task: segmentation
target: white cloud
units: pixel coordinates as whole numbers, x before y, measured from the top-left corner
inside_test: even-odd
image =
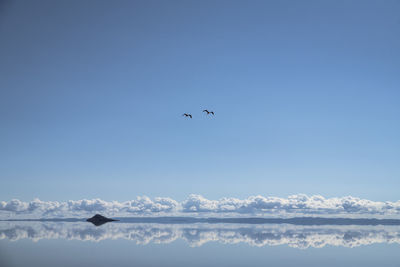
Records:
[[[352,216],[358,215],[389,216],[400,217],[400,201],[394,202],[383,202],[367,200],[349,196],[340,198],[325,198],[319,195],[311,196],[300,194],[285,198],[257,196],[252,196],[245,199],[229,198],[224,198],[217,200],[210,200],[198,195],[190,195],[186,200],[179,202],[169,198],[158,198],[138,197],[134,200],[122,202],[97,199],[70,200],[66,202],[33,200],[29,202],[24,202],[17,199],[0,202],[0,218],[21,218],[90,216],[96,213],[101,213],[107,216],[150,216],[195,215],[200,216],[204,215],[229,216],[295,216],[299,215]]]
[[[374,214],[389,215],[400,214],[400,201],[394,202],[379,202],[356,198],[351,196],[340,198],[327,198],[317,195],[310,197],[306,195],[300,194],[282,198],[275,197],[253,196],[242,200],[234,198],[223,198],[219,200],[209,200],[199,195],[190,195],[188,199],[182,202],[182,212],[210,212],[221,213],[232,212],[242,214],[258,214],[262,215],[279,214],[295,214],[297,213],[306,214]]]

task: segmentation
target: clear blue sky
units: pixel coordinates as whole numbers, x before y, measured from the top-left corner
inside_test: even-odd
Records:
[[[292,1],[0,1],[0,200],[19,199],[65,200],[97,197],[107,200],[129,200],[139,195],[166,196],[181,200],[192,192],[210,198],[229,196],[241,198],[257,194],[285,197],[294,193],[320,194],[326,197],[351,195],[374,200],[400,200],[400,1]],[[205,108],[215,111],[216,116],[210,119],[200,112]],[[181,116],[185,111],[194,115],[192,121]]]

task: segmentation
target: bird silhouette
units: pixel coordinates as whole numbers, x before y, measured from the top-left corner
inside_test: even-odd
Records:
[[[185,113],[181,116],[190,117],[192,120],[192,115],[190,114]]]
[[[204,110],[202,111],[207,113],[208,116],[210,114],[215,115],[213,111]]]

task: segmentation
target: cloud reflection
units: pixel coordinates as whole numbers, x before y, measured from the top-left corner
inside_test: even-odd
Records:
[[[185,240],[191,247],[197,247],[209,242],[217,242],[225,244],[234,244],[243,243],[253,246],[266,246],[287,245],[291,247],[304,249],[310,247],[321,248],[329,245],[333,246],[354,247],[379,243],[395,243],[400,244],[400,226],[306,226],[284,225],[223,225],[195,224],[173,225],[147,224],[110,224],[98,227],[82,222],[0,222],[0,239],[15,241],[22,239],[30,239],[34,241],[45,239],[59,239],[89,241],[97,242],[109,239],[123,239],[130,240],[138,244],[144,245],[152,243],[157,244],[167,244],[179,239]]]

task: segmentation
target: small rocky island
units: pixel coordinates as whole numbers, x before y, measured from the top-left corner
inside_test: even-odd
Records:
[[[99,214],[97,214],[92,217],[86,220],[87,221],[92,223],[96,226],[99,226],[104,224],[108,222],[117,221],[119,220],[117,220],[108,218],[103,216]]]

